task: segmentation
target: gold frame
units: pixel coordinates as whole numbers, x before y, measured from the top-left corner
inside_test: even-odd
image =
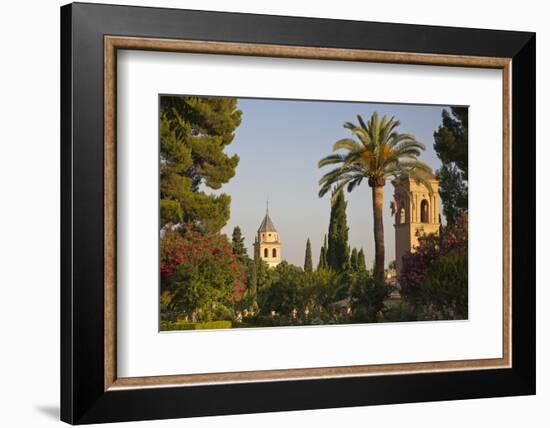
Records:
[[[104,43],[104,358],[104,391],[112,389],[226,383],[337,377],[348,377],[373,375],[506,368],[511,367],[511,208],[511,187],[512,179],[511,162],[511,58],[427,54],[275,45],[128,37],[104,36]],[[118,49],[140,50],[269,57],[428,65],[453,66],[501,69],[503,74],[503,326],[503,358],[429,362],[294,369],[140,377],[118,378],[116,373],[116,146],[116,54]]]

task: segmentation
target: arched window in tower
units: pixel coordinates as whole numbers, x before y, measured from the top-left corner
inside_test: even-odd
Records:
[[[277,252],[276,248],[273,248],[272,253],[272,257],[275,258],[277,257]]]
[[[403,208],[402,207],[399,211],[399,224],[404,224],[405,222],[405,209]]]
[[[269,256],[268,250],[266,247],[264,250],[264,258],[268,258]]]
[[[424,201],[423,199],[420,206],[421,222],[424,223],[429,223],[429,206],[428,201],[424,199]]]

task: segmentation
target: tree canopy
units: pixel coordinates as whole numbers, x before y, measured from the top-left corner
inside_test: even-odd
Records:
[[[440,193],[443,204],[443,211],[448,223],[454,224],[459,216],[468,210],[468,187],[467,183],[468,175],[468,109],[464,107],[451,107],[451,111],[444,109],[442,113],[442,123],[434,133],[434,148],[443,165],[438,171],[440,186]]]
[[[226,223],[230,215],[230,195],[222,194],[215,195],[206,193],[203,188],[218,189],[234,176],[240,158],[236,155],[230,156],[223,151],[234,139],[234,133],[241,121],[241,111],[237,109],[237,100],[232,98],[162,96],[160,103],[160,187],[161,225],[182,223],[193,226],[205,232],[212,233],[218,232]]]
[[[449,112],[446,108],[442,112],[442,123],[434,134],[434,149],[441,160],[444,164],[454,163],[463,174],[466,181],[468,174],[468,107],[451,107]]]

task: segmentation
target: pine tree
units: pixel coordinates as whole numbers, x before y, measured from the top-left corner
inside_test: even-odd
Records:
[[[224,193],[216,195],[207,193],[201,190],[201,185],[212,189],[219,189],[233,177],[239,160],[237,155],[229,156],[223,151],[233,140],[235,131],[241,121],[241,111],[237,109],[237,99],[187,96],[162,96],[160,102],[160,190],[161,226],[170,223],[185,223],[207,233],[216,233],[225,225],[230,215],[230,196]]]
[[[242,235],[240,227],[236,226],[233,230],[232,237],[232,248],[233,254],[235,254],[238,258],[242,260],[242,259],[247,257],[247,250],[244,243],[244,238]]]
[[[443,165],[438,171],[440,193],[443,206],[443,210],[448,224],[454,224],[460,215],[468,211],[468,109],[464,107],[451,107],[450,113],[446,108],[442,112],[442,123],[434,134],[434,148]]]
[[[306,272],[312,272],[313,270],[312,253],[310,239],[308,238],[307,240],[305,253],[304,270]]]
[[[346,208],[347,204],[344,198],[343,192],[338,192],[335,201],[331,208],[328,239],[327,257],[328,267],[337,272],[342,272],[348,267],[349,263],[348,228],[347,223]]]
[[[363,249],[361,248],[357,256],[357,261],[358,271],[363,272],[367,270],[365,256]]]

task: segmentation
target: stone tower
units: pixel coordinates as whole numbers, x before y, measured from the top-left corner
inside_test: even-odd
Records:
[[[433,191],[431,195],[425,185],[415,179],[406,176],[402,176],[392,182],[394,186],[394,201],[392,205],[392,212],[395,216],[395,233],[396,271],[399,276],[402,266],[402,257],[406,254],[413,252],[418,245],[418,237],[427,234],[438,234],[440,226],[439,197],[439,186],[437,178],[433,174],[423,173],[425,178],[430,182]]]
[[[269,267],[276,267],[281,261],[281,243],[279,239],[279,235],[270,217],[267,208],[266,210],[266,214],[257,232],[254,244],[254,252],[255,258],[259,258],[265,261]]]

